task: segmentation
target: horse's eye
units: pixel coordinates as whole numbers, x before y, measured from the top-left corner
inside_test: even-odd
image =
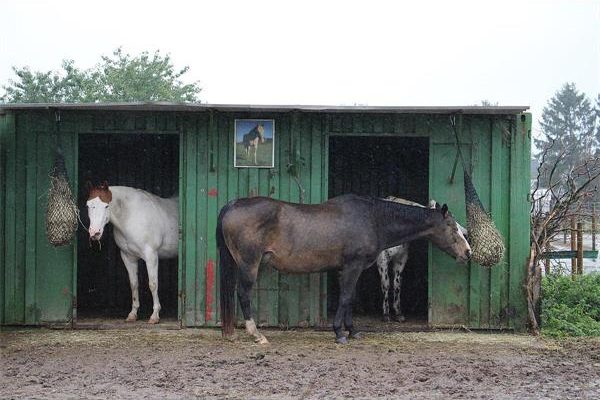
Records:
[[[106,210],[108,207],[108,205],[106,205],[105,208]]]

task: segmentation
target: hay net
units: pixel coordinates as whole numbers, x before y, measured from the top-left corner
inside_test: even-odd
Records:
[[[472,260],[485,267],[491,267],[497,264],[502,260],[505,250],[504,240],[491,218],[484,208],[473,184],[470,176],[465,169],[464,174],[464,179],[467,225],[469,239],[472,249]]]
[[[67,175],[64,158],[59,151],[55,158],[54,164],[50,174],[50,188],[48,194],[48,201],[46,211],[46,234],[49,242],[54,246],[61,246],[68,245],[72,240],[77,229],[78,217],[79,213],[70,188]]]

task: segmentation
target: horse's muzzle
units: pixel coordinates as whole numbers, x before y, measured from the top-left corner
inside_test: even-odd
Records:
[[[456,261],[462,264],[466,264],[470,259],[472,255],[472,250],[470,249],[466,249],[464,255],[463,255],[456,258]]]
[[[103,232],[101,231],[94,231],[90,230],[89,232],[89,236],[90,240],[94,241],[98,241],[101,239]]]

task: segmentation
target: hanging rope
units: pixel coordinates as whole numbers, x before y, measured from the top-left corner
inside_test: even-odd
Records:
[[[50,173],[50,186],[48,194],[48,201],[46,209],[46,234],[49,241],[53,246],[61,246],[68,245],[72,240],[78,225],[79,212],[71,191],[68,180],[60,134],[60,111],[55,111],[55,133],[57,145],[54,163]]]
[[[491,267],[497,264],[502,260],[505,250],[504,240],[495,225],[489,214],[485,209],[475,189],[460,148],[460,144],[455,116],[450,116],[450,123],[454,131],[457,147],[457,151],[463,165],[464,175],[464,184],[466,208],[468,234],[473,253],[472,260],[485,267]]]

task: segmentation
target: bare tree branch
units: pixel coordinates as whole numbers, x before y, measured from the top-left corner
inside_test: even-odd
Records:
[[[565,223],[575,217],[580,216],[584,202],[592,197],[596,190],[594,184],[600,176],[600,157],[589,155],[558,176],[560,170],[564,170],[563,164],[575,149],[563,146],[557,157],[553,158],[552,165],[548,166],[548,155],[557,142],[553,138],[542,151],[540,164],[537,169],[537,176],[532,188],[531,207],[531,235],[530,239],[531,247],[526,288],[528,299],[530,326],[533,332],[537,333],[539,329],[535,309],[539,303],[539,296],[541,280],[541,270],[542,254],[549,249],[551,243],[559,233],[563,232]],[[541,187],[545,180],[548,187]]]

